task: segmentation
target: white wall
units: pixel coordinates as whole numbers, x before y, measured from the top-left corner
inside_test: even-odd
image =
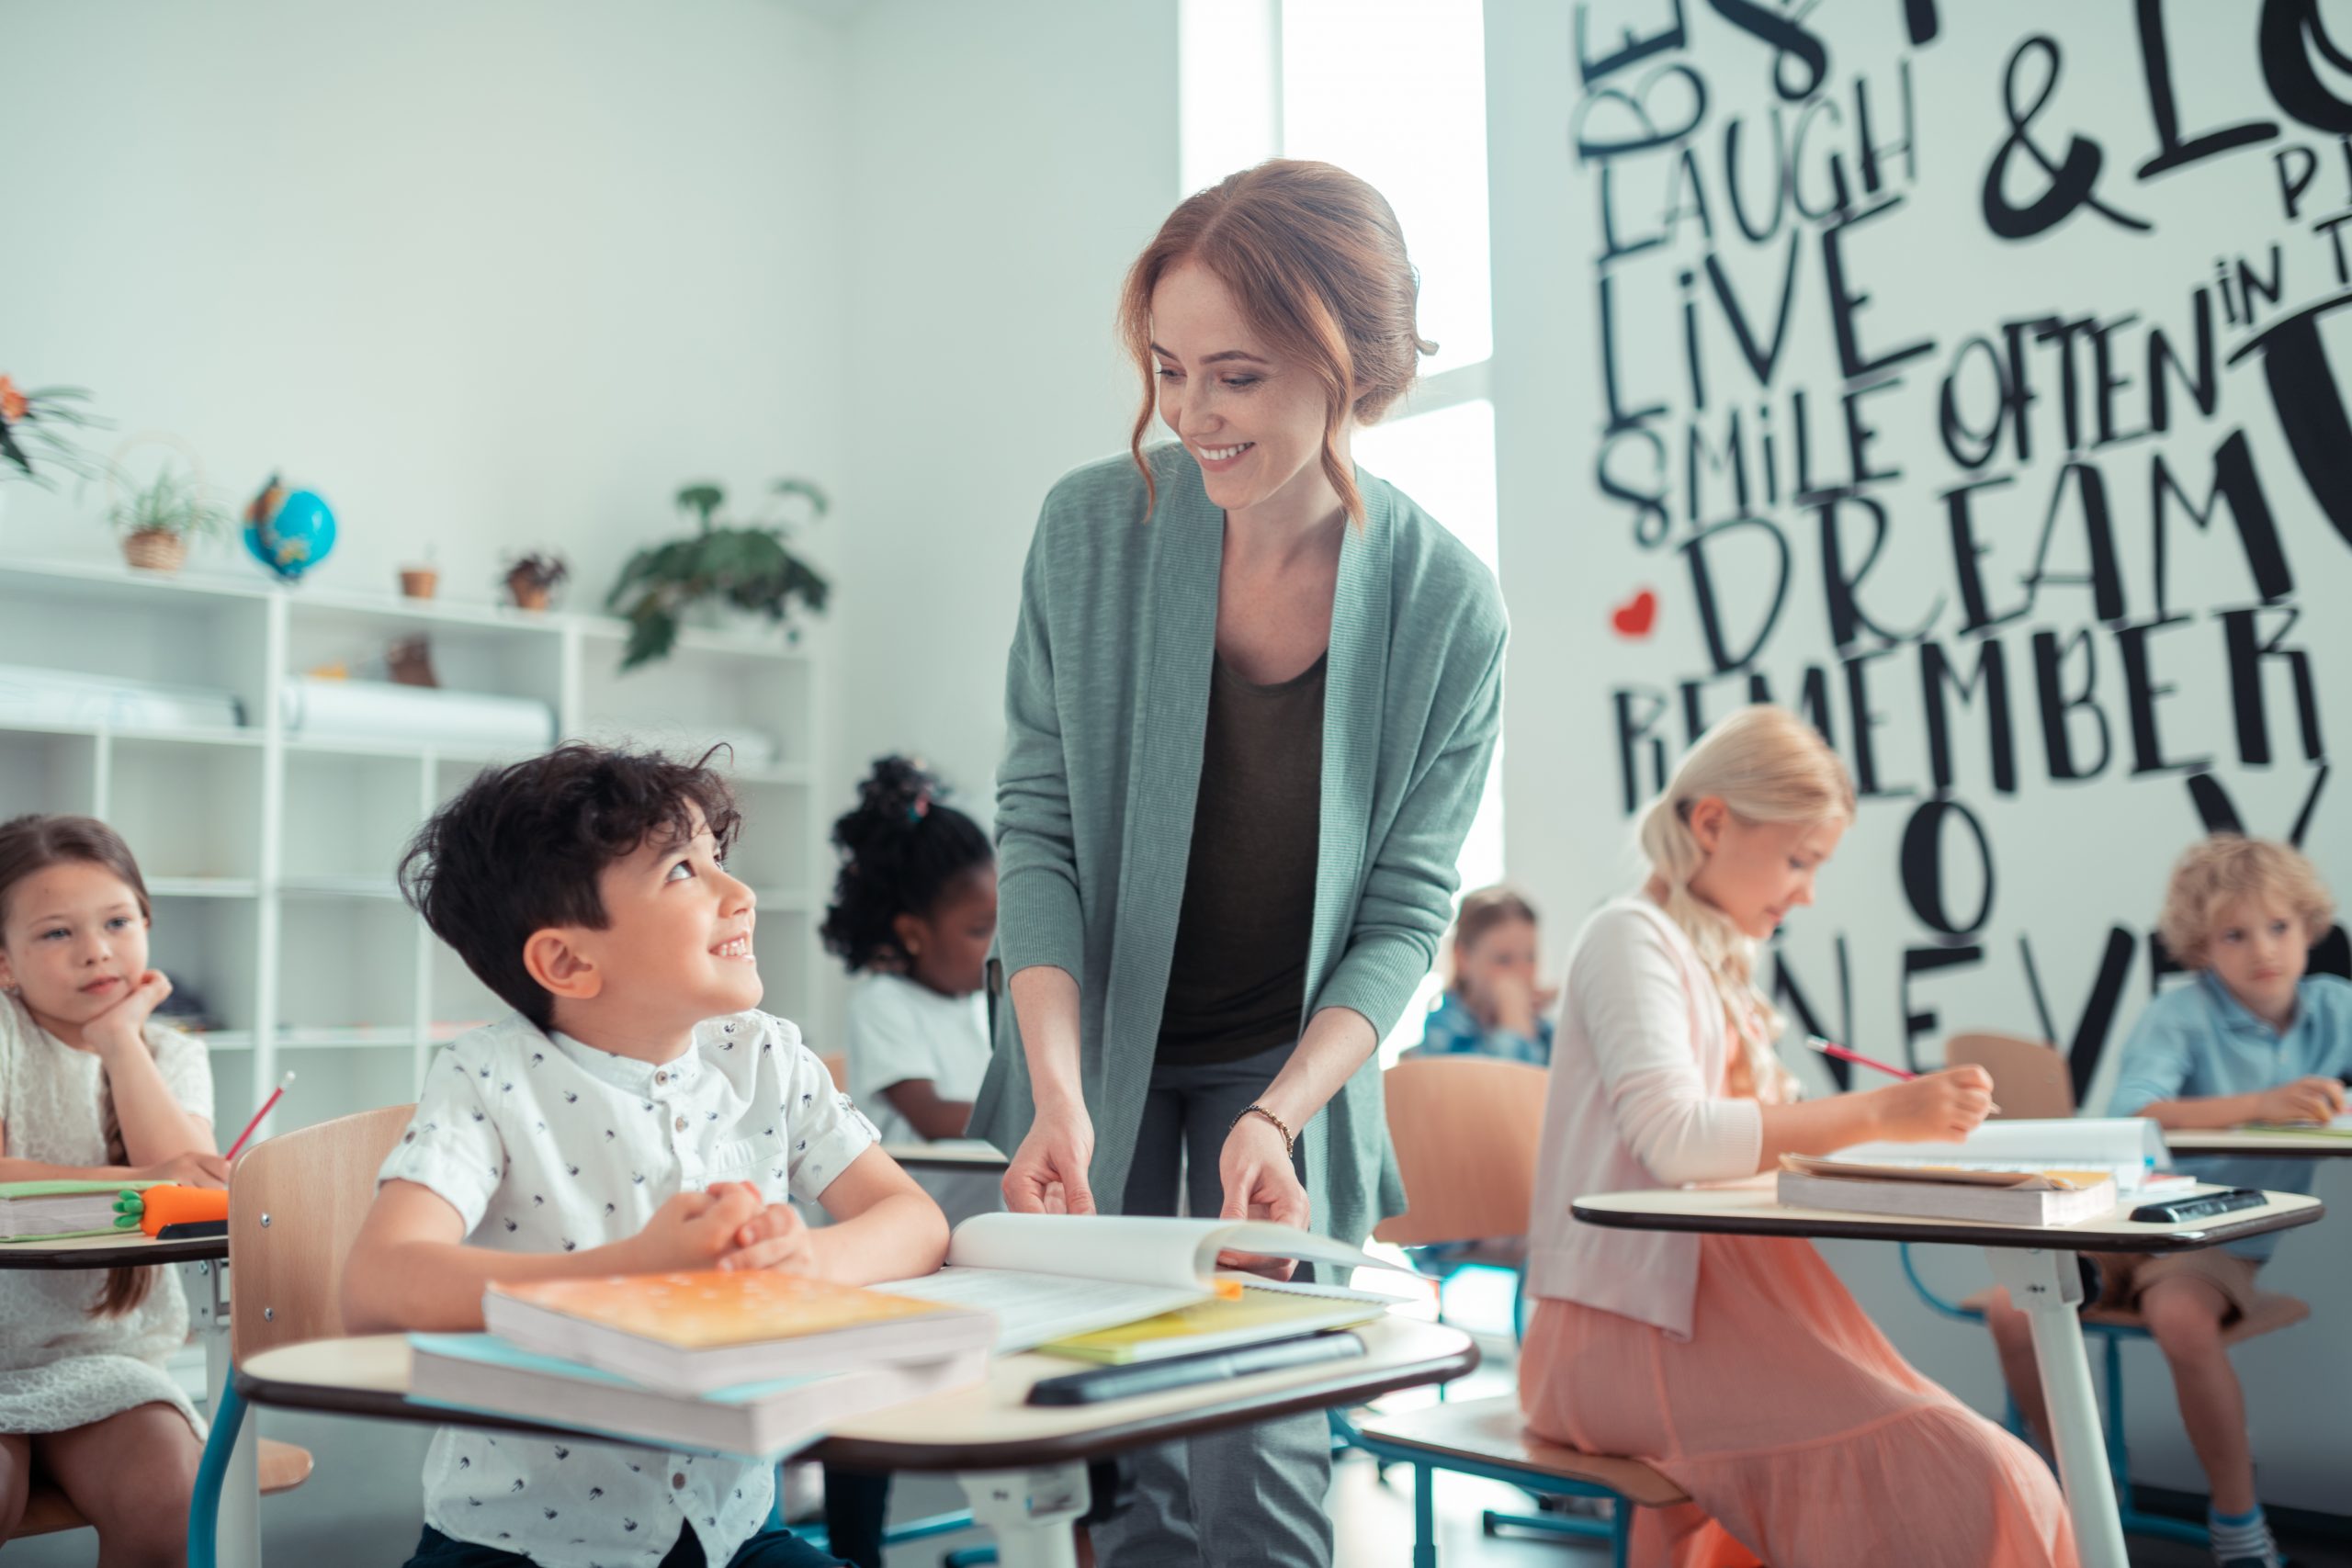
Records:
[[[848,85],[844,521],[835,539],[840,559],[838,808],[872,757],[895,750],[922,755],[958,789],[961,806],[988,822],[1002,733],[1002,680],[1025,549],[1046,490],[1069,468],[1124,449],[1139,388],[1113,341],[1113,311],[1124,270],[1176,202],[1178,179],[1176,22],[1174,0],[1102,6],[1081,0],[870,0],[847,22]]]
[[[2146,941],[2172,856],[2204,829],[2191,787],[2225,790],[2250,830],[2282,837],[2315,796],[2303,842],[2341,896],[2352,896],[2352,823],[2318,739],[2352,724],[2344,618],[2352,551],[2324,509],[2352,506],[2339,441],[2299,463],[2281,413],[2333,413],[2342,399],[2325,369],[2290,376],[2283,408],[2264,382],[2293,341],[2256,335],[2312,306],[2336,352],[2343,328],[2324,314],[2348,279],[2321,223],[2352,205],[2334,134],[2303,122],[2341,82],[2298,96],[2288,70],[2313,46],[2291,38],[2264,70],[2253,7],[2169,6],[2171,107],[2183,139],[2252,121],[2274,128],[2257,142],[2164,172],[2133,22],[2024,1],[1816,10],[1646,1],[1488,0],[1501,560],[1515,626],[1505,784],[1512,873],[1563,917],[1547,935],[1563,947],[1584,912],[1630,882],[1624,755],[1642,797],[1687,744],[1685,682],[1704,722],[1745,700],[1752,672],[1794,701],[1809,669],[1826,672],[1829,733],[1866,786],[1858,824],[1778,948],[1823,1024],[1872,1055],[1933,1066],[1947,1032],[1982,1027],[2056,1038],[2088,1063],[2095,1105],[2153,982]],[[2240,1350],[2269,1498],[2340,1512],[2352,1360],[2335,1352],[2352,1282],[2340,1215],[2285,1238],[2266,1285],[2312,1300],[2322,1320]],[[1983,468],[1967,468],[1938,428],[1946,387],[1979,423],[1994,405],[1986,357],[1964,344],[2039,317],[2097,321],[2109,338],[2106,384],[2090,338],[2076,333],[2070,381],[2058,347],[2020,335],[2032,399]],[[1928,1317],[1896,1277],[1891,1248],[1844,1247],[1836,1256],[1861,1297],[1921,1367],[1986,1404],[1997,1390],[1983,1336]],[[1992,645],[2006,651],[2015,781],[1996,769],[1984,696],[1950,706],[1951,771],[1938,777],[1920,667],[1933,646],[1969,673]],[[2255,507],[2218,502],[2205,529],[2154,496],[2156,457],[2199,509],[2241,431],[2291,583],[2261,579],[2240,536]],[[2144,1480],[2201,1491],[2158,1359],[2143,1348],[2131,1358],[2134,1467]],[[2098,159],[2094,197],[2033,234],[1997,238],[1985,216],[1987,178],[2018,208],[2044,196],[2070,146]],[[1820,503],[1792,496],[1800,393],[1814,484],[1844,489],[1842,555],[1869,625],[1834,619]],[[2165,428],[2150,434],[2149,333],[2193,361],[2199,302],[2212,307],[2214,407],[2200,411],[2170,372]],[[2306,740],[2286,659],[2233,681],[2225,627],[2238,615],[2309,657],[2319,732]],[[2032,643],[2043,632],[2065,648],[2064,717],[2086,776],[2053,777]],[[1711,659],[1690,561],[1701,549],[1736,644],[1767,624],[1776,599],[1776,540],[1787,548],[1786,596],[1758,649]],[[1835,246],[1861,354],[1930,346],[1867,375],[1841,366],[1828,259]],[[1735,414],[1747,435],[1748,497],[1702,453],[1694,489],[1685,457],[1693,431],[1718,453]],[[1955,553],[1946,496],[1980,479],[1974,511],[1978,555]],[[1663,707],[1653,732],[1621,747],[1618,698]],[[2281,288],[2245,323],[2237,257]],[[2098,544],[2112,545],[2111,602],[2081,584]],[[2112,525],[2102,538],[2080,500],[2089,474],[2103,481]],[[1964,625],[1973,570],[2005,626]],[[1905,833],[1933,810],[1950,812],[1920,857],[1904,854]],[[1849,468],[1848,399],[1871,438],[1866,473]],[[1752,369],[1722,295],[1734,299],[1768,367]],[[1877,188],[1865,191],[1860,88],[1867,87]],[[1646,629],[1612,621],[1645,589],[1658,606]],[[1657,495],[1662,517],[1610,494],[1603,478]],[[1850,217],[1831,217],[1833,159],[1851,190]],[[1767,420],[1777,437],[1774,494],[1756,433]],[[1773,214],[1782,188],[1819,215]],[[2323,1197],[2347,1195],[2340,1167],[2320,1177]],[[1872,504],[1889,520],[1870,570]],[[2006,80],[2030,148],[2003,114]],[[2049,518],[2048,581],[2031,589]]]
[[[194,443],[210,479],[238,507],[273,467],[321,491],[338,512],[342,538],[314,581],[386,592],[398,564],[433,547],[447,596],[491,599],[503,551],[552,546],[572,559],[571,604],[601,599],[628,550],[675,525],[668,499],[683,479],[709,474],[744,493],[779,472],[842,482],[843,50],[837,27],[775,0],[714,0],[655,8],[610,0],[429,0],[390,8],[246,0],[203,6],[11,0],[0,57],[0,97],[12,125],[0,310],[0,367],[24,384],[83,383],[122,435],[160,427]],[[54,498],[12,484],[0,549],[45,556],[108,554],[102,490]],[[241,547],[217,549],[198,563],[247,570]]]

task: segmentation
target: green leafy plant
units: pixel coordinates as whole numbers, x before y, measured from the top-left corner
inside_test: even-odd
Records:
[[[108,518],[124,536],[156,533],[184,537],[219,536],[231,522],[229,510],[208,498],[196,479],[166,463],[152,480],[112,506]]]
[[[621,666],[624,671],[666,656],[675,644],[683,613],[698,603],[716,602],[764,615],[771,623],[785,623],[796,599],[816,613],[825,609],[830,582],[786,547],[786,525],[781,520],[738,524],[721,517],[725,491],[714,482],[684,486],[673,498],[678,510],[696,520],[695,533],[639,550],[627,564],[605,603],[631,623]],[[784,478],[770,487],[774,496],[802,500],[813,517],[822,517],[830,508],[826,495],[810,481]]]
[[[41,457],[45,467],[88,479],[103,470],[104,465],[81,449],[66,432],[77,428],[104,428],[106,423],[79,406],[91,396],[84,388],[51,387],[20,390],[8,376],[0,375],[0,481],[18,477],[52,489],[48,474],[35,468],[33,458]]]

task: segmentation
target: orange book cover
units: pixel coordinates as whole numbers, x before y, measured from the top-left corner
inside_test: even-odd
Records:
[[[716,1270],[492,1284],[491,1290],[521,1303],[685,1350],[695,1350],[805,1337],[842,1329],[941,1314],[946,1310],[935,1303],[773,1270],[756,1269],[738,1272]]]

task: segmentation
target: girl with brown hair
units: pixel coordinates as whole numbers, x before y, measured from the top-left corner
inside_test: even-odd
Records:
[[[172,985],[147,963],[152,906],[133,856],[118,834],[91,818],[28,815],[0,824],[0,1181],[144,1179],[220,1188],[229,1174],[213,1141],[211,1076],[201,1042],[151,1020]],[[106,1562],[130,1564],[183,1562],[188,1501],[200,1454],[198,1423],[189,1400],[163,1363],[188,1337],[189,1313],[175,1274],[158,1269],[114,1270],[95,1289],[86,1271],[0,1271],[0,1540],[20,1519],[35,1468],[60,1486],[97,1529]]]
[[[1003,1190],[1013,1210],[1267,1217],[1355,1242],[1403,1204],[1372,1056],[1433,961],[1498,727],[1505,616],[1492,576],[1411,500],[1353,465],[1350,439],[1408,390],[1425,344],[1415,329],[1416,281],[1393,212],[1372,186],[1327,164],[1276,161],[1239,173],[1181,203],[1128,273],[1120,327],[1144,387],[1128,452],[1067,475],[1047,497],[1028,559],[1007,681],[1008,748],[999,774],[1000,951],[1012,990],[970,1131],[1014,1152]],[[1329,1563],[1329,1438],[1319,1413],[1165,1446],[1138,1456],[1136,1506],[1093,1532],[1105,1564]],[[1155,417],[1176,439],[1146,446]]]

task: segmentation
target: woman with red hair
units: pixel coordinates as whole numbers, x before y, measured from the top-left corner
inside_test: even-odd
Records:
[[[1416,282],[1394,214],[1374,188],[1329,164],[1276,160],[1234,175],[1181,204],[1128,273],[1119,323],[1144,385],[1129,452],[1069,473],[1048,494],[1029,555],[1007,680],[1008,747],[998,782],[1001,952],[1012,995],[970,1131],[1015,1152],[1003,1188],[1012,1210],[1269,1217],[1354,1242],[1403,1205],[1372,1056],[1433,962],[1498,732],[1506,618],[1490,573],[1407,496],[1352,464],[1350,441],[1408,390],[1427,344],[1415,329]],[[1136,1506],[1093,1532],[1104,1564],[1329,1563],[1328,1433],[1317,1413],[1170,1444],[1138,1456]],[[1146,446],[1155,415],[1176,439]]]

